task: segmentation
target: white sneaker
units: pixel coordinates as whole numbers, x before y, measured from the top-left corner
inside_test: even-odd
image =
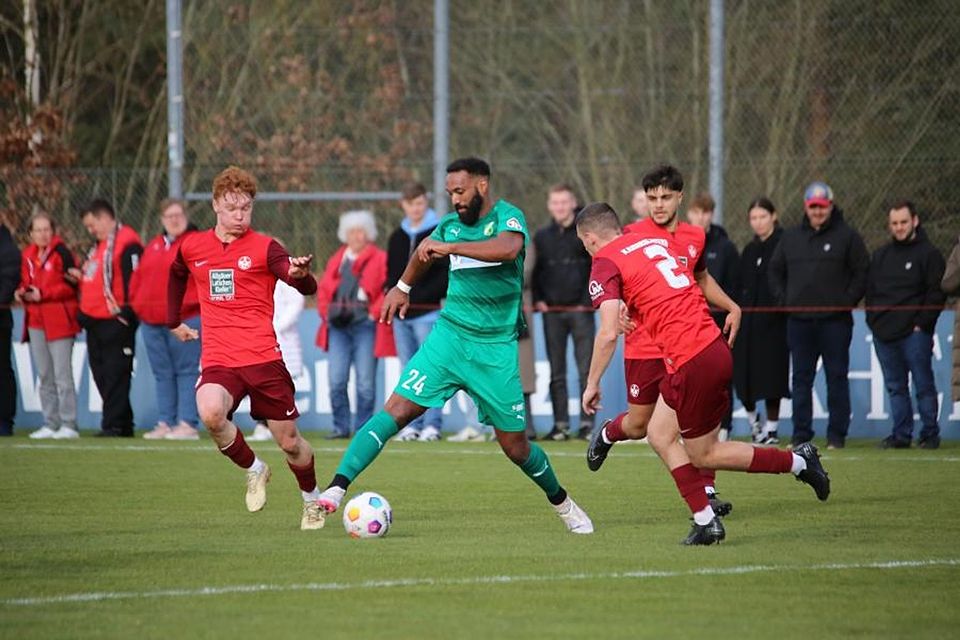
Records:
[[[441,433],[439,429],[433,426],[425,426],[421,431],[419,435],[419,441],[439,441],[441,438]]]
[[[301,523],[301,530],[313,530],[322,529],[325,524],[325,510],[320,506],[319,502],[311,500],[304,502],[303,507]]]
[[[259,473],[252,471],[247,471],[247,489],[245,499],[248,511],[252,512],[256,512],[262,509],[266,502],[266,486],[270,479],[271,475],[271,470],[267,464],[263,462],[263,468]]]
[[[585,512],[568,496],[561,505],[555,505],[554,508],[560,518],[564,523],[569,531],[576,534],[590,534],[594,532],[594,528],[592,522]]]
[[[197,430],[189,425],[181,423],[171,429],[164,437],[165,440],[174,440],[178,441],[193,440],[199,440],[199,434]]]
[[[143,439],[156,440],[164,439],[167,434],[170,433],[171,429],[166,423],[158,423],[152,430],[143,434]]]
[[[29,438],[34,439],[52,439],[55,437],[56,431],[46,426],[44,426],[39,429],[29,434]]]
[[[62,426],[52,435],[52,438],[57,440],[70,439],[76,439],[80,437],[78,431],[70,427]]]
[[[753,443],[758,444],[762,442],[763,438],[763,432],[765,429],[765,419],[763,422],[759,417],[756,421],[751,424],[751,434]]]
[[[417,441],[421,434],[414,428],[408,425],[406,426],[395,436],[395,440],[402,442]]]
[[[327,513],[333,513],[337,510],[345,494],[345,490],[336,486],[331,486],[324,490],[317,501],[317,504]]]
[[[453,442],[483,442],[485,438],[484,434],[476,428],[472,426],[466,426],[456,434],[447,438],[448,441]]]
[[[247,441],[259,442],[268,441],[272,441],[273,439],[272,433],[266,425],[262,423],[257,423],[251,435],[246,438]]]

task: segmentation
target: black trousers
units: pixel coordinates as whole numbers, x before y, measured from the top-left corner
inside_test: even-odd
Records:
[[[89,318],[85,322],[89,363],[93,377],[103,401],[103,408],[101,426],[101,430],[127,435],[132,434],[134,425],[132,408],[129,399],[133,366],[136,325],[126,325],[115,319],[106,320]]]
[[[0,432],[10,433],[13,427],[17,404],[17,390],[16,381],[12,365],[12,335],[13,323],[12,314],[9,309],[1,309],[0,314]]]
[[[578,403],[587,382],[591,360],[595,330],[594,314],[590,312],[548,312],[542,315],[547,353],[551,371],[549,389],[555,424],[569,427],[569,398],[567,382],[567,350],[568,338],[573,337],[574,353],[579,376],[580,388]],[[580,429],[592,429],[593,417],[583,413],[581,408]]]

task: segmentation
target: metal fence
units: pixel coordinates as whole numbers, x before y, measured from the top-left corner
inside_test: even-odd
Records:
[[[885,240],[885,212],[891,199],[914,198],[934,243],[947,252],[960,229],[955,203],[960,202],[960,137],[955,135],[960,89],[960,5],[952,0],[790,0],[785,2],[725,1],[724,163],[725,225],[740,247],[751,238],[745,208],[750,199],[763,193],[774,200],[786,225],[800,221],[803,186],[814,178],[830,182],[850,222],[874,248]],[[534,226],[546,220],[545,189],[556,181],[571,182],[584,200],[606,200],[626,212],[634,184],[653,163],[671,161],[686,174],[688,198],[708,186],[708,3],[697,0],[663,3],[614,0],[543,2],[508,0],[484,3],[450,0],[450,157],[475,153],[492,161],[496,193],[522,206]],[[214,3],[184,1],[185,190],[207,192],[213,174],[235,162],[254,170],[264,191],[394,191],[408,178],[432,183],[433,1],[372,2],[238,3],[227,12]],[[60,218],[72,218],[75,200],[105,194],[118,202],[122,216],[147,235],[156,231],[155,204],[167,193],[163,167],[142,169],[72,171]],[[327,255],[334,249],[336,215],[356,204],[284,202],[257,204],[257,226],[284,239],[295,250]],[[369,202],[385,231],[400,217],[395,201]],[[208,206],[191,205],[198,222],[209,222]]]

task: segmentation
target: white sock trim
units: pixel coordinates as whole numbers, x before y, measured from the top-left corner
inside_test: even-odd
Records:
[[[259,457],[255,457],[255,459],[251,466],[247,470],[248,472],[261,473],[265,466],[263,462]]]
[[[791,471],[794,475],[798,475],[802,471],[806,470],[807,467],[806,460],[802,457],[795,453],[792,453],[793,459]]]
[[[693,517],[696,524],[702,526],[710,523],[715,518],[715,514],[711,506],[708,505],[706,508],[693,514]]]

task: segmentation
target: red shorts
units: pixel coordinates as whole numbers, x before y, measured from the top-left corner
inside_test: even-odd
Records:
[[[660,385],[660,391],[666,403],[677,412],[681,436],[687,438],[696,438],[707,434],[717,427],[727,412],[731,401],[729,389],[733,367],[731,350],[722,337],[717,339],[673,373],[665,376]]]
[[[228,415],[229,420],[245,396],[249,396],[251,401],[251,417],[256,420],[293,420],[299,416],[294,397],[295,389],[292,379],[283,361],[279,360],[240,367],[229,367],[216,365],[204,368],[196,384],[197,389],[204,384],[218,384],[225,388],[232,398],[233,403]]]
[[[660,393],[659,385],[666,374],[666,369],[662,359],[625,359],[625,378],[628,403],[635,405],[651,405],[656,403]]]

